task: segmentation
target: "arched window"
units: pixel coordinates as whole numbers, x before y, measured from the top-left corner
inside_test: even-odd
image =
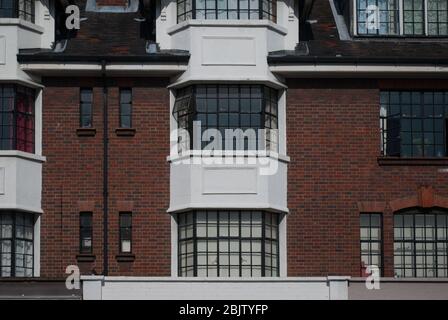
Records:
[[[415,208],[410,210],[401,211],[394,216],[394,272],[396,277],[447,277],[448,239],[448,211],[434,208],[430,209]]]

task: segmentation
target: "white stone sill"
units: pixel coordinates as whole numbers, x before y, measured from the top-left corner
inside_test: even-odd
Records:
[[[247,158],[251,157],[262,158],[270,158],[275,159],[282,162],[289,163],[290,161],[290,156],[284,155],[269,151],[213,151],[213,153],[202,150],[191,150],[183,153],[179,155],[171,155],[167,157],[167,162],[174,162],[183,160],[188,158],[197,157],[213,158],[224,157],[232,157],[239,158],[237,157]]]
[[[86,275],[81,277],[81,280],[86,281],[97,281],[120,282],[177,282],[225,282],[229,283],[250,282],[292,282],[317,282],[340,281],[350,281],[350,276],[341,276],[333,277],[335,276],[323,277],[232,277],[179,277],[146,277],[124,276],[116,276]]]
[[[0,150],[0,158],[3,157],[14,157],[23,159],[42,163],[46,161],[46,157],[26,152],[15,150]]]

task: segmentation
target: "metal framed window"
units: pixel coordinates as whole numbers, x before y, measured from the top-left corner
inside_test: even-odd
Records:
[[[360,216],[360,237],[361,259],[361,276],[365,276],[365,268],[368,266],[377,266],[380,271],[381,276],[383,272],[383,259],[382,255],[383,253],[382,246],[383,248],[382,223],[382,215],[379,213],[362,213]]]
[[[279,276],[279,214],[259,211],[217,210],[198,210],[187,213],[181,213],[177,215],[178,229],[178,276],[223,277],[242,277]]]
[[[448,211],[436,209],[421,209],[419,208],[394,214],[394,268],[395,276],[400,277],[447,277],[448,261]]]
[[[0,85],[0,150],[18,150],[26,152],[34,153],[35,147],[35,91],[29,88],[17,85]]]
[[[0,18],[18,18],[26,20],[34,23],[35,17],[35,9],[34,0],[0,0]]]
[[[129,212],[124,212],[119,214],[119,233],[120,247],[119,249],[120,253],[131,253],[132,251],[132,214]]]
[[[123,128],[132,128],[132,89],[127,88],[123,88],[121,89],[120,90],[120,127]]]
[[[83,128],[91,128],[93,125],[93,119],[92,121],[93,115],[93,93],[92,88],[81,88],[80,91],[80,127]]]
[[[360,35],[395,35],[399,34],[399,0],[357,0],[357,33]],[[368,21],[369,16],[376,13],[371,10],[371,6],[375,6],[378,8],[379,20],[376,25],[377,29],[372,27],[367,24],[373,21]]]
[[[425,32],[424,6],[424,0],[403,0],[403,13],[404,29],[403,33],[406,35],[423,35]]]
[[[0,213],[0,277],[33,277],[34,273],[34,215],[27,213]]]
[[[80,238],[80,253],[83,254],[91,254],[93,251],[93,234],[92,217],[92,213],[90,212],[81,212],[80,215],[80,228],[79,232]]]
[[[444,37],[448,36],[448,0],[354,0],[356,7],[356,14],[355,18],[356,24],[356,34],[366,36],[423,36]],[[374,8],[378,8],[380,14],[376,17],[379,19],[378,28],[371,29],[366,25],[372,22],[375,15]]]
[[[382,91],[380,98],[380,103],[381,147],[383,155],[388,156],[413,157],[444,157],[447,155],[446,126],[448,115],[448,92],[414,92]]]
[[[439,36],[448,35],[448,0],[428,0],[427,9],[427,14],[428,34],[432,36]]]
[[[276,90],[262,85],[195,85],[178,90],[172,114],[178,123],[178,128],[183,129],[179,136],[179,144],[183,150],[189,150],[191,145],[195,149],[193,142],[193,121],[201,122],[202,134],[208,129],[218,129],[223,139],[222,148],[228,150],[245,150],[264,149],[278,152],[278,94]],[[254,129],[255,134],[246,136],[229,141],[225,141],[226,129],[240,129],[244,132],[248,129]],[[205,147],[210,142],[202,141],[201,148]],[[259,129],[265,129],[264,136],[259,134]],[[260,141],[258,137],[263,137],[264,141]]]
[[[192,19],[208,19],[229,20],[233,19],[242,20],[262,20],[264,19],[276,22],[276,0],[177,0],[177,17],[178,23]]]

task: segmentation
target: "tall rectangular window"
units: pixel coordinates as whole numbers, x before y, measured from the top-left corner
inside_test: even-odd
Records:
[[[93,245],[92,241],[93,241],[92,215],[92,213],[88,212],[83,212],[81,213],[80,214],[80,229],[79,233],[80,237],[80,253],[86,254],[90,254],[92,253]]]
[[[382,215],[378,213],[361,213],[360,216],[360,236],[361,258],[361,275],[365,275],[367,265],[368,266],[377,266],[382,274],[383,267],[382,250]]]
[[[382,151],[383,155],[389,156],[412,157],[443,157],[447,156],[446,128],[445,124],[448,117],[448,92],[410,92],[382,91],[380,101],[381,105],[380,112]]]
[[[446,211],[430,209],[415,209],[400,213],[394,214],[394,264],[395,276],[400,277],[448,277],[448,214]]]
[[[120,249],[120,253],[131,253],[132,251],[132,214],[130,213],[120,213],[119,217],[119,221]]]
[[[132,89],[120,89],[120,127],[123,128],[131,128],[132,126]]]
[[[90,128],[92,127],[93,107],[93,95],[92,88],[82,88],[80,91],[80,127],[83,128]]]
[[[29,88],[17,85],[0,85],[0,150],[17,150],[34,153],[35,145],[35,91]]]

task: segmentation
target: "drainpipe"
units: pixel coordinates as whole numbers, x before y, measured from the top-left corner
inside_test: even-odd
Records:
[[[108,194],[108,128],[108,91],[106,75],[106,60],[101,60],[102,71],[103,93],[103,275],[106,276],[108,275]]]

